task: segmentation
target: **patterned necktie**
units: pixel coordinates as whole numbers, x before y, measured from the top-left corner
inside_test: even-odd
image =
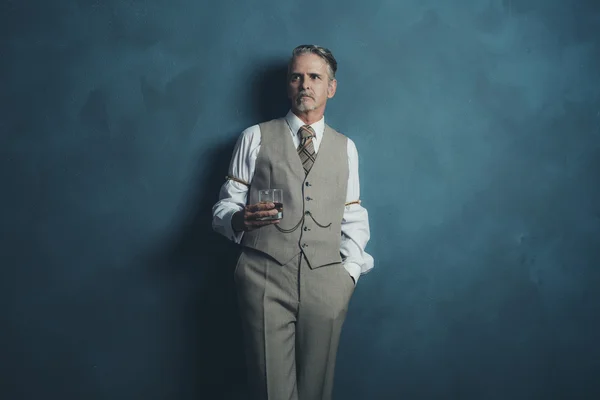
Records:
[[[309,125],[304,125],[299,129],[298,133],[300,137],[300,143],[297,150],[304,169],[307,176],[315,161],[316,156],[312,139],[315,135],[313,128]]]

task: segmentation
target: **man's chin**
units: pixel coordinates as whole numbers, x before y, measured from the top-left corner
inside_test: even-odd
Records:
[[[296,109],[299,111],[304,112],[313,111],[317,108],[315,104],[308,104],[305,102],[301,100],[297,102],[296,103]]]

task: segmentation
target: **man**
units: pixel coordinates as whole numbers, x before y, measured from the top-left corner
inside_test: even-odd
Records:
[[[291,109],[285,117],[255,125],[243,131],[235,147],[227,179],[220,191],[220,198],[213,208],[213,229],[242,246],[242,252],[235,268],[234,277],[238,293],[251,389],[258,399],[281,400],[331,400],[336,356],[340,334],[350,299],[359,277],[373,269],[373,258],[364,251],[370,235],[367,211],[359,203],[358,151],[352,141],[325,124],[324,116],[327,100],[335,95],[337,62],[329,50],[313,45],[303,45],[294,49],[288,67],[288,95],[291,101]],[[258,203],[258,191],[271,188],[283,189],[284,217],[277,220],[263,220],[279,213],[273,202]]]

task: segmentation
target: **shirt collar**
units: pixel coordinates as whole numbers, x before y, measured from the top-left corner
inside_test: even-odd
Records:
[[[299,118],[290,110],[289,110],[285,118],[291,130],[291,134],[297,137],[298,131],[301,127],[306,124]],[[325,124],[324,116],[320,120],[310,125],[314,129],[316,136],[316,140],[319,142],[323,135]]]

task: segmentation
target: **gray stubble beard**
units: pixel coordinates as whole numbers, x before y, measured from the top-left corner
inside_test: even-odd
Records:
[[[316,105],[312,106],[308,106],[302,101],[301,97],[298,97],[296,101],[296,107],[299,111],[304,112],[312,111],[316,109],[317,108]],[[314,99],[310,98],[313,100],[314,103]]]

